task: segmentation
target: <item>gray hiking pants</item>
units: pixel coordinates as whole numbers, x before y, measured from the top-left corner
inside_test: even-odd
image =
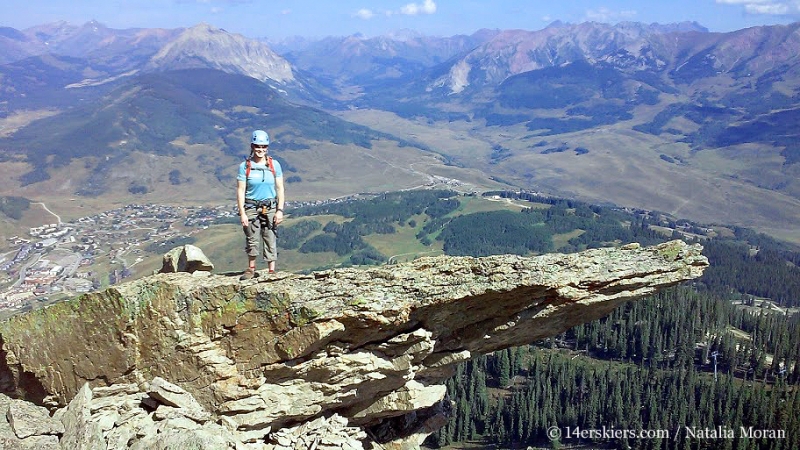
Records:
[[[277,260],[277,235],[273,226],[276,205],[273,203],[269,208],[266,215],[260,212],[254,205],[246,205],[245,212],[249,220],[249,225],[243,228],[246,239],[245,242],[245,250],[249,257],[257,257],[259,252],[259,245],[258,240],[260,236],[263,257],[267,262]]]

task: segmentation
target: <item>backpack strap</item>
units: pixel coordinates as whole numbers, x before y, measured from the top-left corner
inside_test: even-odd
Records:
[[[267,165],[269,169],[272,173],[275,180],[277,178],[276,173],[274,166],[272,157],[268,155],[267,160]]]
[[[276,171],[274,167],[273,160],[271,156],[267,156],[267,165],[269,169],[273,175],[273,178],[276,179],[277,178],[276,173]],[[250,174],[252,162],[250,157],[246,157],[246,179],[249,178],[249,174]]]

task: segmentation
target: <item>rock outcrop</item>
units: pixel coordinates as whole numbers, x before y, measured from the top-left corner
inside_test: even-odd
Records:
[[[64,449],[173,448],[371,448],[417,448],[427,435],[445,423],[449,406],[443,382],[459,363],[474,356],[556,335],[575,325],[602,317],[624,302],[700,276],[708,263],[699,246],[674,241],[642,249],[636,243],[618,248],[596,249],[574,254],[551,254],[530,258],[508,255],[485,257],[430,257],[399,265],[354,269],[335,269],[306,275],[275,273],[241,283],[236,276],[217,275],[207,272],[158,274],[19,316],[0,324],[0,393],[0,410],[22,399],[51,409],[65,428],[63,432],[53,423],[32,434],[0,421],[0,441],[12,439],[22,449],[24,440],[45,439]]]

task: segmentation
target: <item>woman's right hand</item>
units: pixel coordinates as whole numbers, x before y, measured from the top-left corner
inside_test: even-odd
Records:
[[[244,212],[240,214],[240,221],[242,226],[244,227],[248,227],[249,225],[249,221],[247,216]]]

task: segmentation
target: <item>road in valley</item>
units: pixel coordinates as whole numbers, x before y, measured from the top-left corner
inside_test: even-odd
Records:
[[[62,221],[59,215],[58,215],[49,209],[44,202],[37,202],[32,204],[37,204],[42,205],[43,209],[47,212],[56,217],[57,221],[58,224],[62,224]]]

